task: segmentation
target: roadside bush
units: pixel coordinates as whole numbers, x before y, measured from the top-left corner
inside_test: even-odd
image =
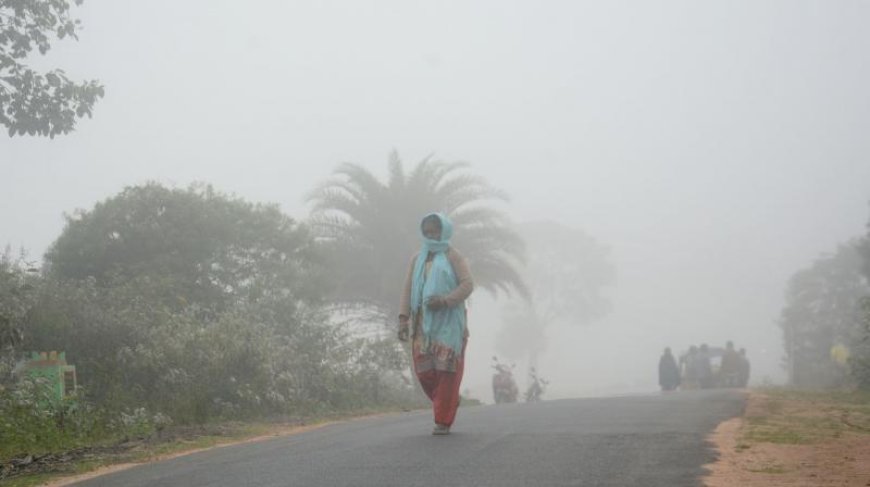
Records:
[[[854,342],[853,352],[849,360],[850,371],[859,389],[870,391],[870,298],[864,298],[862,301],[863,319],[862,326],[862,337]]]
[[[15,360],[16,353],[25,337],[27,316],[34,306],[38,289],[41,281],[39,277],[32,271],[32,267],[27,263],[24,254],[14,258],[7,247],[0,255],[0,386],[11,381]]]
[[[114,433],[127,431],[123,428],[113,428],[104,411],[98,410],[88,403],[73,395],[60,400],[55,397],[52,389],[43,378],[22,378],[13,386],[0,391],[0,459],[27,454],[37,454],[58,449],[69,449],[110,437]]]
[[[149,437],[173,422],[168,416],[160,413],[151,413],[144,407],[113,412],[96,406],[84,399],[81,393],[71,395],[59,401],[51,388],[43,378],[21,378],[14,386],[0,390],[0,461],[26,455],[34,455],[123,440]]]
[[[140,407],[167,415],[179,423],[198,423],[218,419],[242,419],[274,415],[302,415],[406,403],[415,397],[406,375],[401,351],[393,340],[361,339],[343,331],[342,327],[328,323],[325,312],[316,307],[273,298],[265,298],[218,313],[190,304],[180,312],[154,303],[161,283],[150,280],[129,281],[110,288],[100,288],[93,279],[76,282],[46,282],[28,327],[32,330],[26,345],[29,350],[65,350],[71,363],[76,365],[80,384],[85,386],[89,400],[111,411],[135,410]]]
[[[348,370],[350,384],[345,388],[351,407],[362,407],[373,404],[402,405],[421,405],[422,396],[415,391],[413,380],[409,375],[406,353],[391,335],[385,338],[361,338],[348,340],[351,353]]]
[[[123,384],[131,384],[130,399],[166,413],[179,422],[203,422],[213,419],[242,419],[284,410],[292,399],[296,382],[293,368],[279,366],[284,354],[293,355],[287,339],[275,333],[268,324],[237,312],[225,313],[214,319],[199,320],[195,309],[169,316],[164,322],[153,324],[135,346],[124,346],[118,352]]]

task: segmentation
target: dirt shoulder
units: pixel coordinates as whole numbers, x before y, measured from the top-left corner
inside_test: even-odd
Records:
[[[718,461],[706,467],[710,473],[705,482],[706,487],[744,486],[870,486],[870,394],[852,393],[811,392],[770,389],[751,391],[744,416],[721,423],[709,439],[719,451]]]

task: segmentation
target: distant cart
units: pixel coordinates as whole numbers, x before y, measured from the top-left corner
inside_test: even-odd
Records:
[[[707,366],[699,366],[696,360],[694,368],[691,351],[686,351],[680,354],[679,365],[681,376],[680,389],[717,388],[746,387],[748,381],[750,366],[748,361],[743,355],[739,356],[742,363],[738,364],[730,361],[731,367],[723,371],[723,362],[726,352],[726,348],[716,347],[708,347],[706,354]],[[702,373],[706,368],[707,374]]]

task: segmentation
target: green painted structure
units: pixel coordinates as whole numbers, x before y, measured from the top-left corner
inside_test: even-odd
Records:
[[[24,371],[29,377],[46,379],[47,384],[51,388],[53,397],[59,401],[75,392],[77,386],[76,379],[76,371],[75,366],[66,364],[65,352],[60,352],[52,351],[50,352],[31,352],[31,357],[24,363]]]

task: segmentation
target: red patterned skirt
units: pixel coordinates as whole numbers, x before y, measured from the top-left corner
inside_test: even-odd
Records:
[[[412,347],[414,370],[423,390],[432,402],[435,423],[449,427],[453,424],[460,400],[460,388],[464,367],[464,356],[468,337],[466,331],[461,352],[457,354],[454,350],[442,344],[434,343],[424,346],[421,321],[415,319]]]

